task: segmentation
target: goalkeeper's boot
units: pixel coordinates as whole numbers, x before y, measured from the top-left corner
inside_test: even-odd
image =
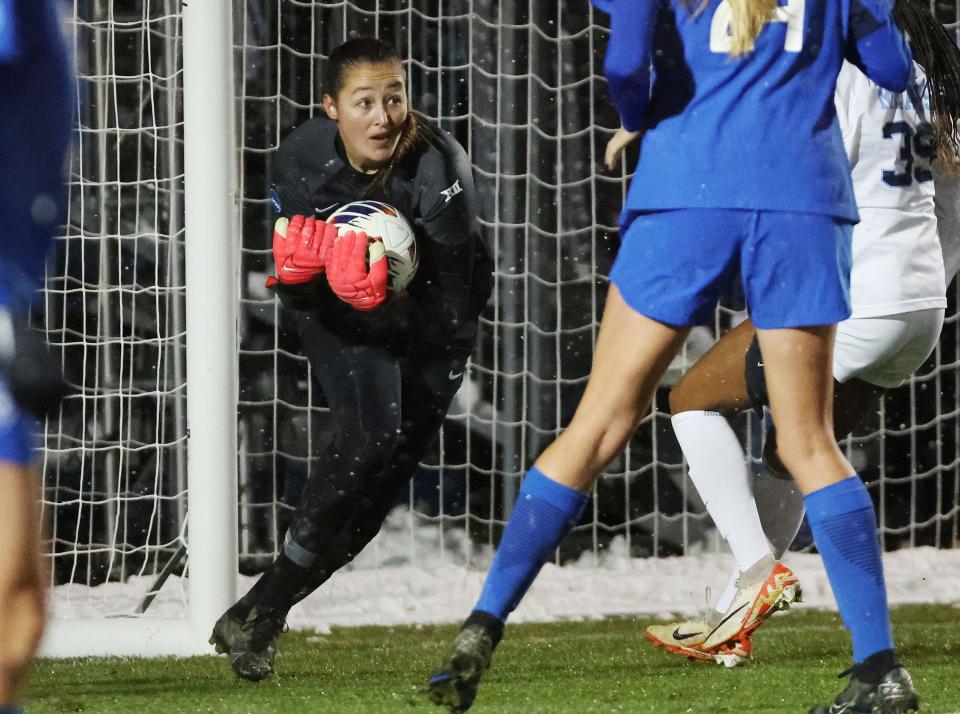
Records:
[[[715,624],[703,619],[665,625],[652,625],[646,628],[645,636],[655,647],[662,648],[673,654],[695,660],[715,661],[728,667],[733,667],[750,658],[752,650],[752,634],[747,634],[743,640],[734,640],[723,643],[712,651],[702,646]]]
[[[475,612],[465,623],[455,638],[449,653],[440,666],[431,674],[428,684],[428,696],[433,703],[439,706],[446,706],[450,712],[457,714],[464,712],[473,704],[481,678],[490,665],[492,654],[502,635],[503,625],[499,621],[487,622],[477,621]],[[492,616],[488,616],[491,621],[496,620]]]
[[[802,593],[798,579],[791,570],[768,555],[742,573],[739,579],[736,594],[730,606],[702,643],[704,649],[713,650],[726,643],[733,641],[742,641],[776,611],[788,609],[793,603],[802,601]]]
[[[251,616],[241,627],[246,636],[245,640],[230,650],[231,666],[235,674],[240,678],[255,682],[263,681],[273,673],[273,664],[277,653],[276,640],[286,629],[285,612],[274,609],[255,609]]]
[[[215,624],[209,640],[210,645],[214,645],[217,654],[228,654],[247,640],[248,636],[243,626],[247,618],[241,616],[237,611],[236,604],[223,613]]]
[[[884,714],[904,714],[918,710],[919,699],[909,673],[900,665],[892,667],[878,682],[872,684],[859,679],[855,668],[846,687],[831,704],[821,705],[810,710],[810,714],[854,714],[859,713]],[[840,676],[844,676],[850,672],[844,672]]]

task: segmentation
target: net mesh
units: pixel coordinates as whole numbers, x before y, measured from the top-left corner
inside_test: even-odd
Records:
[[[267,193],[276,146],[294,127],[321,111],[320,71],[328,51],[353,34],[373,34],[390,40],[405,59],[412,106],[453,134],[467,150],[476,171],[481,229],[496,259],[496,283],[472,363],[435,449],[397,504],[410,510],[406,546],[389,557],[417,562],[417,530],[428,529],[441,553],[466,532],[477,547],[495,543],[526,469],[571,416],[586,380],[617,239],[616,222],[629,180],[628,170],[604,172],[599,159],[618,122],[601,76],[607,21],[584,0],[550,3],[527,0],[391,0],[238,2],[234,4],[241,212],[240,523],[241,568],[253,572],[273,557],[300,490],[330,438],[330,416],[299,347],[293,322],[262,286],[272,266],[269,238],[274,217]],[[42,326],[74,370],[74,393],[45,428],[44,501],[53,538],[54,582],[93,585],[157,573],[183,538],[185,498],[182,139],[180,17],[174,1],[76,0],[73,21],[80,128],[72,155],[70,214],[47,285]],[[888,394],[879,410],[845,446],[877,498],[884,545],[953,547],[958,526],[960,416],[957,412],[960,330],[953,293],[941,344],[913,381]],[[633,556],[657,556],[717,548],[715,534],[690,483],[666,413],[666,389],[742,312],[734,295],[717,312],[714,328],[694,331],[630,446],[600,481],[589,515],[557,557],[601,552],[620,536]],[[746,414],[737,429],[756,463],[762,436],[756,419]],[[637,159],[628,149],[626,167]]]
[[[185,508],[185,421],[182,140],[180,22],[175,2],[94,2],[76,2],[71,24],[73,59],[77,74],[76,107],[78,126],[70,159],[70,194],[67,224],[55,244],[55,255],[47,278],[42,323],[51,344],[62,356],[72,390],[59,413],[44,425],[44,512],[52,536],[53,582],[92,586],[155,572],[175,549],[183,528]],[[130,603],[113,598],[108,609],[128,610]],[[106,589],[89,591],[84,597],[106,598]]]

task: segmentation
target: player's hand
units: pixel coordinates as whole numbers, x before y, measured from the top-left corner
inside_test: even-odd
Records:
[[[619,165],[620,159],[626,147],[639,136],[639,132],[630,132],[620,127],[609,141],[606,146],[604,158],[604,163],[607,169],[612,171]]]
[[[334,240],[327,263],[327,278],[332,291],[342,300],[358,310],[371,310],[381,305],[386,299],[387,291],[388,263],[385,249],[381,240],[377,239],[370,241],[364,232],[350,231],[339,236]],[[369,269],[367,266],[369,250]]]
[[[308,218],[298,214],[289,219],[281,218],[276,221],[273,237],[273,254],[279,281],[286,284],[299,284],[308,282],[324,271],[328,250],[337,234],[337,226],[312,217]]]

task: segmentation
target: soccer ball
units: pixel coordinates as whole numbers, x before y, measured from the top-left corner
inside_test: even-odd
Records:
[[[366,200],[349,203],[338,209],[326,219],[338,226],[338,236],[350,231],[363,231],[370,238],[379,238],[382,242],[388,259],[388,291],[393,292],[403,291],[416,274],[419,262],[415,233],[412,226],[394,207],[382,202]]]

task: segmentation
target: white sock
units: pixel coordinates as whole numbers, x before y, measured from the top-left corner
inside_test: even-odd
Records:
[[[753,484],[753,494],[764,532],[773,550],[774,556],[779,560],[788,549],[794,539],[802,521],[804,513],[803,495],[792,479],[765,474],[754,479]],[[732,603],[736,593],[739,571],[735,566],[724,590],[714,606],[718,613],[725,614]]]
[[[721,614],[725,614],[733,602],[737,589],[737,582],[740,574],[740,570],[736,566],[733,570],[725,588],[720,597],[716,602],[714,606],[715,611]]]
[[[764,531],[772,547],[775,557],[780,560],[794,539],[804,516],[804,507],[803,496],[793,480],[764,475],[755,479],[753,491],[756,505]]]
[[[744,571],[764,557],[771,554],[771,549],[761,525],[742,448],[733,430],[725,419],[718,412],[697,411],[683,412],[672,417],[672,424],[679,443],[689,465],[689,474],[717,528],[730,547],[740,571]]]

